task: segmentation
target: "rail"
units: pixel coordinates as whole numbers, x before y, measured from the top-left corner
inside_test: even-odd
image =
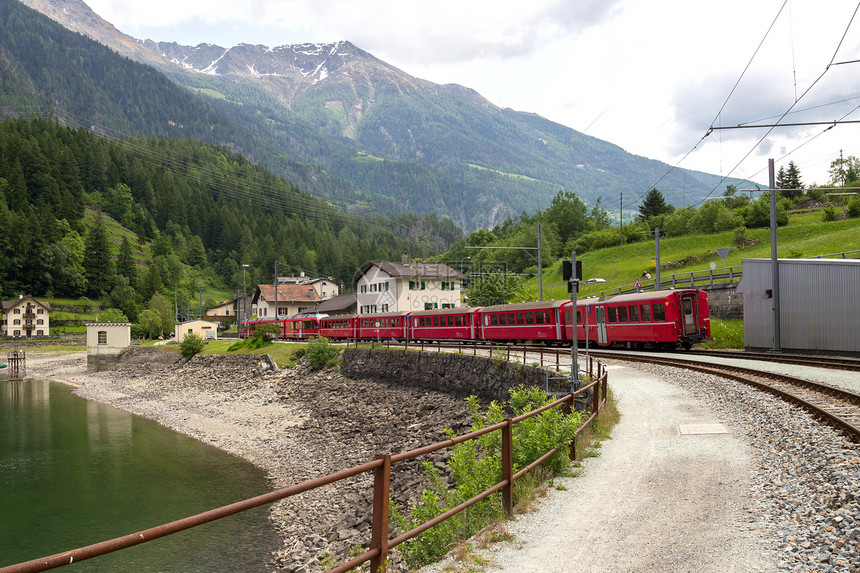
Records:
[[[734,285],[740,281],[743,275],[742,267],[735,266],[722,269],[693,271],[673,274],[668,276],[661,276],[659,289],[655,287],[657,279],[642,277],[638,278],[641,287],[637,288],[633,283],[621,286],[617,288],[600,291],[596,296],[607,296],[633,293],[642,291],[657,290],[682,287],[711,286],[717,284],[727,284]]]
[[[596,296],[606,296],[652,290],[661,290],[665,288],[676,288],[680,286],[689,287],[729,283],[733,285],[741,279],[743,275],[742,267],[735,266],[722,269],[693,271],[689,272],[671,274],[667,278],[661,275],[660,288],[655,288],[656,279],[644,277],[639,278],[640,288],[636,288],[634,282],[617,288],[600,291]],[[847,259],[860,258],[860,250],[853,250],[836,253],[803,257],[812,259],[833,258]]]
[[[513,473],[513,428],[515,424],[555,407],[575,408],[575,399],[592,391],[591,415],[577,430],[569,445],[569,457],[576,458],[576,437],[598,418],[599,411],[606,405],[608,388],[606,370],[603,364],[588,358],[585,371],[591,376],[591,383],[541,408],[467,434],[403,453],[380,455],[372,461],[239,502],[148,529],[69,551],[0,568],[0,573],[31,573],[60,567],[130,547],[284,499],[370,471],[374,474],[371,541],[367,551],[332,569],[328,573],[342,573],[369,561],[372,572],[385,571],[389,550],[403,543],[493,494],[502,491],[503,510],[509,515],[513,513],[513,485],[515,481],[563,448],[565,443],[553,448],[526,467]],[[433,519],[389,540],[389,508],[391,473],[394,464],[450,447],[495,431],[502,433],[502,471],[501,480],[488,489]]]

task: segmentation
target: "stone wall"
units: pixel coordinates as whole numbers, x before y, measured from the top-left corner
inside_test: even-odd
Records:
[[[707,291],[708,295],[710,314],[712,317],[725,319],[743,319],[743,294],[736,292],[738,284],[727,283],[710,285],[702,288]]]
[[[545,389],[547,381],[545,371],[535,367],[479,356],[442,352],[425,352],[390,349],[346,349],[343,354],[341,372],[350,379],[372,379],[387,383],[442,392],[454,396],[464,398],[474,394],[484,403],[494,400],[505,401],[509,398],[509,390],[519,385],[536,386]],[[562,383],[563,388],[554,388],[565,391],[569,389],[569,384]]]

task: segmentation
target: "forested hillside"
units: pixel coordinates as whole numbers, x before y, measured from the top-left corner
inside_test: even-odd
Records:
[[[86,49],[79,44],[84,38],[61,39],[61,29],[13,0],[0,0],[7,14],[0,47],[30,91],[51,104],[60,118],[85,127],[102,125],[105,111],[95,104],[107,100],[119,106],[140,106],[140,114],[111,113],[114,128],[127,135],[187,136],[230,147],[309,192],[354,212],[371,211],[385,214],[432,213],[451,218],[466,230],[495,227],[508,218],[547,207],[559,190],[574,192],[592,207],[602,196],[604,205],[614,204],[619,194],[637,198],[656,181],[669,188],[684,188],[691,199],[707,194],[719,185],[739,182],[707,174],[670,168],[664,163],[639,156],[536,115],[497,107],[466,86],[436,84],[411,76],[346,41],[329,44],[268,47],[246,44],[226,49],[209,43],[194,47],[165,42],[136,41],[103,21],[79,0],[26,0],[74,30],[84,30],[120,52],[149,63],[160,61],[160,70],[189,90],[176,93],[199,108],[196,114],[187,110],[186,100],[174,107],[168,105],[171,97],[155,96],[156,107],[146,107],[150,99],[127,93],[130,78],[158,89],[165,80],[149,82],[153,68],[146,72],[96,44]],[[75,90],[75,116],[64,115],[63,86],[68,84],[88,89]],[[10,38],[35,36],[25,53]],[[16,114],[32,105],[18,93]],[[103,81],[102,69],[110,70],[110,86]],[[76,61],[107,62],[80,67]],[[88,75],[87,81],[72,77],[77,73]],[[70,45],[75,58],[66,57]]]
[[[147,242],[153,242],[151,267],[135,269],[138,280],[156,273],[148,290],[177,289],[186,275],[185,266],[193,271],[195,280],[230,290],[242,284],[242,264],[249,264],[247,281],[270,281],[276,259],[287,273],[291,269],[330,276],[348,284],[356,268],[373,258],[398,260],[403,249],[417,256],[445,249],[463,233],[449,221],[411,216],[393,220],[378,216],[359,218],[307,194],[237,154],[189,139],[135,139],[112,142],[81,129],[66,128],[53,120],[8,119],[0,123],[0,294],[5,297],[25,292],[40,295],[102,297],[116,285],[111,269],[91,269],[101,256],[88,256],[90,233],[84,219],[86,205],[104,211]],[[92,274],[110,273],[106,281]]]

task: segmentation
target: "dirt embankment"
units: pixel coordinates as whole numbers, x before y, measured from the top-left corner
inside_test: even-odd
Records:
[[[273,488],[281,488],[372,460],[377,454],[402,452],[439,441],[446,426],[460,433],[467,431],[470,421],[464,400],[444,394],[406,386],[345,378],[334,371],[314,372],[301,364],[292,370],[274,370],[267,361],[249,355],[232,357],[200,356],[184,362],[177,353],[163,350],[132,348],[115,370],[87,375],[85,354],[28,359],[29,376],[52,378],[80,386],[76,392],[84,398],[109,404],[157,421],[161,424],[242,457],[265,469]],[[330,553],[340,563],[354,545],[369,543],[373,477],[364,474],[275,504],[269,512],[274,525],[283,535],[283,547],[273,557],[273,566],[286,571],[321,571],[320,560]],[[393,496],[401,503],[414,500],[426,484],[416,461],[395,466],[392,477]],[[441,466],[441,457],[430,458]]]

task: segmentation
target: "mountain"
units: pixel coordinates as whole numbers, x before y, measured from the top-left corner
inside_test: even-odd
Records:
[[[439,85],[409,75],[348,42],[269,47],[245,44],[229,48],[208,44],[193,46],[133,39],[98,17],[81,0],[25,0],[26,4],[134,60],[157,67],[174,82],[202,96],[200,103],[231,119],[247,136],[224,143],[309,191],[354,211],[436,213],[450,217],[467,230],[498,225],[507,217],[546,208],[559,189],[571,190],[591,205],[602,196],[604,205],[613,204],[619,193],[637,197],[669,170],[667,164],[627,153],[619,147],[532,114],[497,107],[472,89],[457,85]],[[719,176],[677,169],[660,181],[665,188],[685,188],[693,199],[710,191],[720,180]]]

